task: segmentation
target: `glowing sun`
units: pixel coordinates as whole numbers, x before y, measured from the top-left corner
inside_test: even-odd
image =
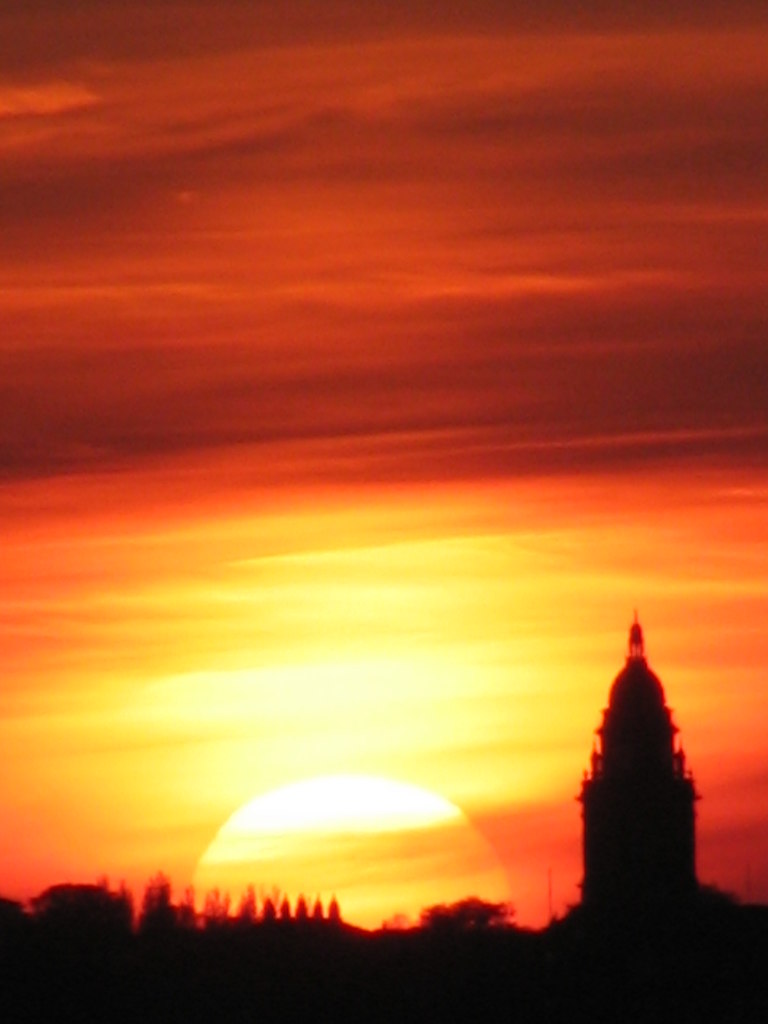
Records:
[[[494,901],[508,900],[507,878],[497,855],[459,808],[436,794],[412,785],[383,778],[355,775],[318,777],[282,787],[247,802],[225,822],[198,862],[193,882],[199,897],[215,888],[237,900],[250,884],[260,894],[287,896],[293,906],[301,894],[310,902],[319,896],[326,905],[333,895],[337,898],[345,921],[372,929],[395,917],[417,920],[421,909],[436,902],[452,902],[471,895]]]

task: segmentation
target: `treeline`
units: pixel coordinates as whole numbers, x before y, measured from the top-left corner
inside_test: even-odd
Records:
[[[238,1022],[367,1021],[406,1019],[411,1001],[423,1008],[419,1019],[430,1021],[439,1006],[451,1010],[459,994],[455,986],[464,973],[477,969],[479,948],[462,953],[455,944],[458,933],[500,937],[518,933],[507,927],[509,908],[475,899],[425,909],[421,926],[407,931],[393,928],[372,934],[344,923],[335,898],[327,906],[299,897],[293,905],[277,892],[262,894],[249,889],[235,905],[214,889],[197,908],[190,889],[174,901],[170,880],[160,873],[149,881],[138,901],[126,886],[62,884],[49,887],[25,904],[0,899],[0,1022],[77,1020],[111,1022]],[[500,978],[504,975],[495,945],[487,951]],[[494,984],[485,995],[494,1001],[499,994]]]
[[[193,887],[187,887],[178,901],[173,900],[171,880],[160,871],[148,881],[138,908],[131,890],[123,883],[113,889],[106,878],[94,884],[61,883],[51,886],[25,903],[0,898],[0,935],[26,923],[59,931],[80,931],[114,935],[122,932],[142,934],[175,930],[205,930],[227,928],[245,928],[278,923],[300,927],[338,926],[342,924],[341,908],[334,894],[325,909],[319,896],[311,902],[301,894],[292,905],[288,896],[274,887],[269,893],[257,893],[254,886],[248,886],[236,903],[218,889],[208,890],[199,908]],[[421,911],[418,927],[441,931],[509,927],[514,921],[514,909],[510,903],[485,901],[475,896],[452,903],[428,906]],[[397,916],[382,925],[385,930],[414,927],[411,920]]]
[[[0,898],[0,935],[21,927],[26,923],[53,930],[94,932],[106,935],[170,931],[176,929],[191,930],[230,927],[247,927],[278,922],[301,925],[340,925],[341,913],[336,896],[332,897],[326,909],[318,896],[311,903],[301,894],[292,907],[289,897],[276,889],[267,894],[257,894],[254,886],[249,886],[234,906],[228,894],[214,888],[205,894],[201,909],[197,906],[193,888],[186,888],[180,900],[173,902],[171,879],[159,872],[147,882],[140,905],[136,907],[133,892],[123,883],[113,889],[105,878],[94,884],[61,883],[51,886],[25,903]]]

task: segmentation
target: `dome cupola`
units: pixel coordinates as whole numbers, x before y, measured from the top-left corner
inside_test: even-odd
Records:
[[[669,770],[673,764],[675,726],[672,722],[671,712],[666,703],[663,687],[659,678],[649,667],[645,655],[643,632],[636,615],[629,633],[628,655],[624,666],[615,679],[610,690],[608,705],[603,714],[603,722],[599,729],[604,771],[630,774]]]

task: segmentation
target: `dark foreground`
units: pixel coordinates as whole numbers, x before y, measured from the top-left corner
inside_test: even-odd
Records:
[[[768,908],[724,906],[646,922],[589,921],[577,912],[539,933],[508,928],[464,929],[450,927],[367,934],[338,924],[274,921],[244,928],[232,923],[204,929],[159,928],[137,934],[91,921],[76,928],[57,922],[9,918],[0,932],[0,1021],[177,1022],[380,1022],[414,1021],[597,1022],[768,1022]]]

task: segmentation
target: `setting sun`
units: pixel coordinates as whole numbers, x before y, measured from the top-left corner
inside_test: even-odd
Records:
[[[200,859],[193,879],[199,899],[212,888],[238,898],[250,884],[264,897],[287,899],[294,905],[298,897],[339,900],[345,921],[373,929],[385,922],[417,922],[420,911],[430,904],[461,899],[469,894],[501,903],[509,899],[507,881],[497,856],[458,807],[439,796],[412,785],[388,779],[355,775],[341,775],[310,779],[283,787],[249,801],[229,818]]]

